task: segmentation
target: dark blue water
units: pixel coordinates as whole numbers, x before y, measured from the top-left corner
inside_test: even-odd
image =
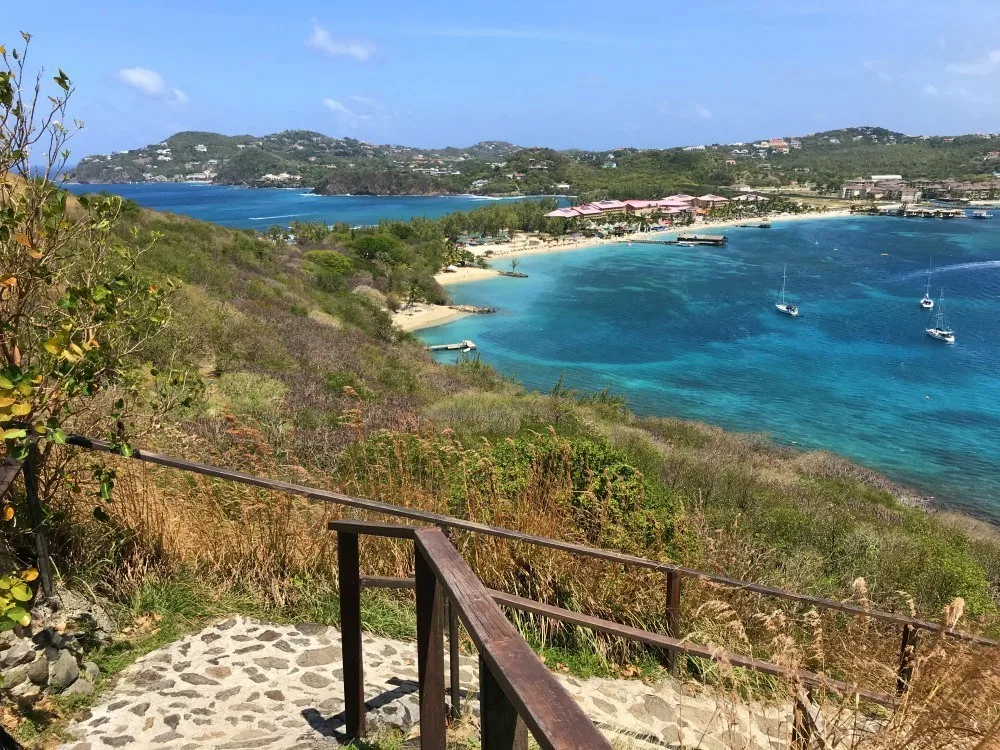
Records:
[[[145,207],[189,216],[198,219],[232,227],[264,230],[275,224],[286,226],[293,221],[323,221],[327,223],[344,222],[354,225],[376,224],[380,219],[405,220],[416,217],[436,218],[447,213],[472,210],[495,200],[517,200],[469,196],[324,196],[312,194],[307,189],[251,188],[183,183],[154,183],[150,184],[67,184],[67,188],[74,193],[111,192],[133,200]],[[561,198],[560,205],[566,205],[567,201]]]
[[[704,249],[650,245],[611,245],[581,251],[524,257],[518,269],[531,275],[525,280],[502,278],[451,287],[457,302],[501,307],[495,316],[473,316],[420,333],[431,344],[472,338],[484,359],[534,389],[548,390],[563,373],[568,386],[591,390],[608,387],[627,395],[636,411],[702,420],[734,429],[770,432],[780,442],[835,451],[917,487],[946,504],[1000,521],[1000,221],[934,220],[864,217],[775,223],[772,230],[730,229],[728,246]],[[957,333],[953,346],[930,339],[924,332],[929,317],[919,306],[929,257],[934,256],[933,294],[945,288],[947,318]],[[773,306],[784,262],[788,264],[789,299],[802,305],[800,319],[778,315]]]

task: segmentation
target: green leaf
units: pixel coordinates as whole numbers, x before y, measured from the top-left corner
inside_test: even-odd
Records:
[[[4,613],[6,617],[16,622],[17,622],[27,614],[27,612],[23,607],[15,606],[9,609]]]
[[[3,432],[3,440],[12,440],[26,437],[26,430],[17,428],[11,428],[13,429],[8,429]]]
[[[106,482],[102,482],[100,486],[100,494],[103,499],[110,502],[111,496],[111,486]]]
[[[11,589],[11,593],[14,599],[23,602],[29,601],[32,598],[33,594],[31,590],[27,585],[22,583],[21,585],[16,585]]]
[[[59,444],[65,444],[67,439],[65,432],[61,429],[57,428],[50,431],[49,436],[50,440],[54,443]]]

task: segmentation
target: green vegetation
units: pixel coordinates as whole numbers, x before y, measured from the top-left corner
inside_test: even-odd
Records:
[[[1000,546],[996,533],[906,506],[885,478],[834,456],[783,449],[762,438],[666,418],[640,418],[630,412],[624,397],[606,391],[582,395],[560,380],[549,393],[530,393],[474,358],[449,367],[435,364],[412,337],[393,330],[387,310],[404,299],[445,299],[432,274],[446,262],[470,260],[448,240],[462,232],[568,228],[543,219],[549,203],[498,205],[436,221],[385,222],[365,229],[297,223],[291,244],[280,230],[261,235],[147,211],[129,202],[97,196],[74,202],[44,177],[27,180],[27,153],[15,143],[0,148],[0,253],[8,276],[0,300],[0,383],[13,415],[42,422],[50,536],[57,568],[69,580],[99,594],[128,628],[128,639],[102,650],[98,660],[109,672],[216,615],[242,613],[278,620],[337,621],[335,554],[325,522],[357,512],[127,460],[131,443],[232,468],[652,558],[800,591],[936,618],[958,596],[972,628],[998,633]],[[688,579],[681,616],[684,637],[769,658],[786,659],[881,691],[897,666],[898,630]],[[455,542],[486,585],[568,608],[663,632],[663,576],[509,541],[464,534]],[[518,623],[546,658],[580,674],[653,674],[655,655],[644,648],[524,619]],[[408,638],[415,628],[408,593],[365,594],[364,623],[377,633]],[[368,539],[361,555],[366,574],[400,576],[412,571],[412,550],[391,539]],[[622,152],[617,163],[681,170],[694,181],[714,156],[700,152],[675,153],[665,161],[641,152]],[[115,440],[121,457],[64,450],[60,433],[73,428]],[[31,548],[19,536],[0,535],[0,570],[13,570],[30,560]],[[600,168],[603,190],[637,190],[618,171]],[[684,666],[692,676],[730,681],[692,658]],[[18,87],[0,81],[0,103],[10,114]],[[5,447],[19,453],[27,436],[18,426]],[[31,301],[27,322],[11,306],[19,298]],[[995,692],[976,692],[982,705],[996,707]],[[551,157],[586,164],[587,154]],[[947,663],[946,647],[927,651]],[[61,72],[56,85],[68,94],[69,82]],[[57,242],[67,224],[80,230]]]
[[[778,187],[812,186],[827,194],[836,194],[843,180],[876,173],[902,174],[906,179],[987,179],[1000,162],[987,156],[998,148],[991,138],[968,134],[951,138],[910,136],[876,127],[853,127],[800,136],[788,153],[758,144],[714,144],[690,148],[647,149],[623,148],[610,151],[555,150],[543,148],[520,148],[507,143],[479,143],[465,149],[434,150],[366,144],[349,138],[336,139],[309,131],[287,131],[258,138],[250,136],[228,137],[210,133],[179,133],[161,143],[113,155],[87,157],[74,169],[73,178],[85,182],[116,182],[147,179],[183,179],[185,175],[216,171],[214,181],[226,184],[279,184],[260,180],[266,174],[296,176],[279,183],[312,186],[318,193],[355,195],[473,193],[500,195],[545,195],[571,193],[583,201],[607,198],[660,198],[673,193],[723,192],[739,184]]]

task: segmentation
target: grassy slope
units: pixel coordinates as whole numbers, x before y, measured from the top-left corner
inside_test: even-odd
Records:
[[[528,393],[475,359],[450,367],[434,364],[413,338],[390,331],[385,313],[343,287],[328,284],[304,255],[316,248],[279,245],[237,231],[130,207],[123,223],[165,235],[142,263],[152,278],[179,282],[169,334],[147,355],[160,366],[183,365],[202,372],[208,386],[201,400],[140,443],[279,478],[339,488],[362,495],[700,567],[810,593],[865,600],[904,612],[911,605],[932,619],[956,595],[966,599],[966,610],[992,629],[1000,584],[1000,545],[992,529],[962,530],[960,522],[901,505],[892,486],[877,474],[827,454],[790,452],[761,438],[671,419],[640,419],[612,394]],[[139,621],[136,637],[101,654],[102,665],[113,673],[141,654],[223,612],[241,612],[276,619],[337,622],[338,608],[328,536],[321,529],[332,511],[211,482],[121,464],[111,529],[92,521],[87,499],[58,508],[57,522],[69,522],[59,563],[109,596],[123,621]],[[662,581],[511,546],[468,544],[465,553],[488,584],[654,629],[662,628]],[[652,655],[599,643],[580,632],[540,633],[525,621],[525,633],[552,663],[582,674],[648,673],[657,663]],[[685,589],[685,623],[691,635],[766,655],[768,632],[757,619],[776,602],[728,594],[726,616],[742,618],[745,642],[732,642],[715,605],[719,592],[694,585]],[[375,631],[397,636],[412,634],[412,604],[391,594],[367,599],[365,621]],[[345,235],[323,241],[357,263],[350,274],[384,287],[403,269],[360,262]],[[392,547],[375,547],[365,560],[366,573],[404,574],[411,563]],[[409,236],[407,261],[418,268],[437,257],[429,237]],[[828,641],[858,637],[833,617]],[[898,633],[877,634],[891,661]]]
[[[876,597],[898,603],[897,590],[913,594],[921,610],[932,614],[956,595],[964,595],[972,612],[992,611],[1000,584],[1000,561],[988,532],[970,537],[943,520],[898,503],[890,484],[873,473],[821,453],[802,454],[771,446],[765,440],[668,419],[638,420],[625,409],[596,400],[581,405],[571,394],[543,396],[526,394],[476,362],[451,368],[432,363],[413,339],[388,332],[382,312],[347,291],[326,292],[318,287],[300,248],[273,244],[209,224],[142,211],[137,217],[141,227],[160,230],[166,235],[146,262],[150,272],[182,280],[172,331],[188,362],[211,374],[208,406],[190,422],[200,431],[222,407],[263,430],[276,454],[297,457],[322,469],[342,466],[340,451],[351,440],[342,424],[359,399],[344,393],[344,385],[358,394],[368,435],[380,429],[411,429],[418,415],[452,427],[464,445],[499,444],[509,437],[532,441],[552,426],[578,451],[576,442],[592,442],[615,452],[614,460],[639,468],[647,485],[643,495],[664,523],[673,522],[679,508],[699,508],[709,526],[754,547],[762,563],[741,572],[799,589],[844,596],[855,578],[864,575]],[[709,559],[701,551],[696,561],[710,569],[741,563]]]

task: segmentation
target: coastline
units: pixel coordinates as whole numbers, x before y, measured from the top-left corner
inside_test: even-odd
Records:
[[[472,249],[474,254],[482,256],[489,251],[493,252],[488,260],[544,254],[583,249],[604,245],[626,242],[640,242],[655,237],[673,234],[679,231],[702,232],[720,228],[737,226],[752,220],[744,219],[730,219],[726,220],[701,222],[678,229],[671,229],[658,232],[637,232],[613,238],[586,238],[546,241],[528,238]],[[836,209],[831,211],[797,214],[782,214],[774,216],[761,217],[752,221],[781,222],[820,219],[841,218],[851,216],[850,209]],[[441,274],[434,277],[441,283],[457,283],[491,278],[497,274],[471,275],[467,278],[450,278],[446,282],[442,282]],[[454,277],[456,274],[443,274],[448,277]]]
[[[442,325],[467,316],[472,313],[454,309],[452,306],[427,303],[415,303],[406,308],[401,309],[391,315],[392,322],[400,330],[406,332],[412,332],[416,330]]]

